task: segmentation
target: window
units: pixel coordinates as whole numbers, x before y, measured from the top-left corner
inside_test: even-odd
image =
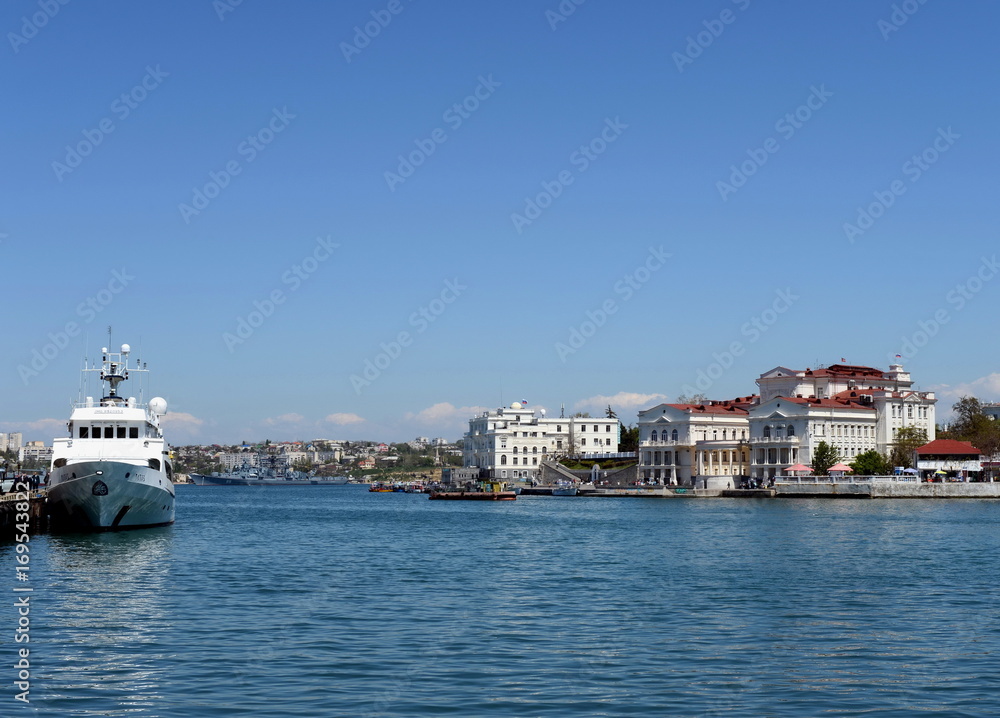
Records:
[[[674,429],[671,434],[671,437],[673,441],[677,441],[678,439],[678,430]]]
[[[79,438],[89,438],[89,427],[83,426],[79,428]]]
[[[563,441],[559,438],[556,442],[556,446],[557,450],[561,450],[563,447]]]
[[[534,447],[532,447],[532,454],[537,454],[538,452],[538,447],[536,446]]]
[[[513,454],[515,454],[515,456],[518,452],[518,447],[514,446],[513,449]]]
[[[110,426],[106,426],[104,430],[104,438],[109,439],[114,438],[114,427]],[[157,466],[153,468],[158,468]]]
[[[537,457],[533,457],[532,459],[532,463],[533,465],[537,465],[538,462]]]
[[[557,429],[556,427],[557,432],[561,432],[561,425],[557,425]]]
[[[787,428],[787,436],[790,437],[794,437],[795,435],[795,431],[794,426],[790,425]]]
[[[606,426],[606,433],[610,433],[612,428],[610,424]]]
[[[605,440],[605,444],[609,446],[611,445],[611,440],[612,439],[608,438]]]
[[[502,470],[501,473],[501,478],[507,478],[507,472],[506,470]]]
[[[585,446],[586,444],[586,438],[582,438],[581,441],[581,446]]]
[[[907,418],[912,419],[913,417],[913,406],[908,404],[907,409]]]
[[[501,455],[500,465],[506,465],[507,463],[507,456],[505,455]]]
[[[120,426],[116,428],[117,438],[122,439],[126,439],[126,427]]]
[[[771,436],[770,426],[766,425],[763,428],[763,438],[770,438]]]
[[[513,465],[518,465],[518,457],[514,456],[516,457],[513,457],[512,462]]]
[[[658,439],[658,434],[656,430],[653,430],[651,436],[651,441],[655,443]]]
[[[547,447],[543,446],[542,449],[542,453],[543,455],[547,453]]]
[[[138,437],[138,427],[129,427],[129,438],[132,439],[137,439]]]

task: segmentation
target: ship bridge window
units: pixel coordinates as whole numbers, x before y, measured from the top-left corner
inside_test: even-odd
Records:
[[[106,426],[104,429],[104,438],[109,439],[114,438],[114,427],[110,426]]]
[[[148,460],[148,464],[151,469],[158,470],[160,469],[160,460],[155,458],[151,458]]]
[[[89,427],[85,426],[81,426],[79,429],[79,438],[89,438]]]
[[[120,427],[117,427],[117,438],[122,439],[126,438],[126,427],[122,426],[118,426]]]
[[[138,437],[138,427],[129,427],[129,438],[132,439],[137,439]]]

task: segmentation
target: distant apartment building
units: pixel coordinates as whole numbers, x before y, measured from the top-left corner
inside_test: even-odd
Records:
[[[982,406],[983,413],[991,419],[994,420],[1000,420],[1000,403],[984,403]]]
[[[467,469],[478,468],[480,477],[500,479],[533,479],[538,476],[541,462],[562,457],[588,454],[617,453],[620,436],[620,425],[616,418],[566,417],[548,418],[540,411],[524,408],[520,402],[514,402],[510,407],[485,412],[471,419],[463,443],[463,467]]]
[[[47,446],[41,441],[31,441],[20,448],[18,456],[19,460],[22,464],[28,461],[37,461],[41,466],[48,467],[51,462],[53,454],[53,446]]]
[[[22,434],[19,432],[13,432],[9,433],[0,433],[0,451],[12,451],[19,452],[22,446]]]
[[[842,460],[849,462],[858,455],[872,449],[889,454],[902,427],[922,428],[930,442],[935,438],[935,394],[913,390],[911,376],[897,363],[885,370],[859,365],[835,364],[825,368],[796,370],[778,366],[760,375],[756,381],[760,394],[720,401],[708,401],[702,404],[662,404],[639,413],[640,445],[640,477],[670,484],[724,488],[736,485],[740,476],[769,479],[795,464],[810,464],[815,447],[822,441],[836,448]]]

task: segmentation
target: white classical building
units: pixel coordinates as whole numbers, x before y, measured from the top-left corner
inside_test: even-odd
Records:
[[[543,411],[524,408],[520,402],[514,402],[510,407],[485,412],[471,419],[463,443],[463,469],[478,469],[479,476],[484,478],[529,480],[537,478],[542,461],[573,455],[617,453],[620,435],[620,423],[614,418],[568,417],[548,418]]]
[[[860,365],[835,364],[821,369],[791,370],[785,367],[777,367],[760,375],[757,382],[763,404],[777,397],[805,399],[834,399],[853,405],[869,406],[874,409],[877,419],[874,448],[883,453],[890,453],[900,427],[914,427],[925,430],[928,442],[935,439],[935,409],[936,399],[934,393],[914,390],[910,374],[899,364],[891,364],[888,371]],[[852,459],[856,454],[842,454],[843,458]],[[844,448],[853,448],[849,443]]]
[[[661,404],[639,413],[639,469],[641,478],[668,485],[735,488],[734,477],[748,475],[749,454],[748,436],[749,432],[748,411],[756,404],[758,397],[748,396],[729,400],[707,402],[703,404]]]
[[[767,480],[793,464],[810,464],[815,447],[822,441],[835,447],[845,462],[872,448],[886,454],[891,452],[898,431],[905,426],[924,430],[928,441],[935,439],[935,394],[914,390],[911,376],[898,364],[891,365],[888,371],[860,365],[836,364],[824,368],[799,370],[778,366],[758,376],[759,395],[701,404],[662,404],[639,413],[640,442],[639,469],[642,478],[669,484],[715,488],[734,487],[744,475]]]

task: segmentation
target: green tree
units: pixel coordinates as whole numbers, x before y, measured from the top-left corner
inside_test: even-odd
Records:
[[[889,458],[892,467],[913,468],[914,464],[913,456],[916,449],[920,446],[927,443],[926,431],[918,426],[900,427],[896,433],[895,440],[892,446]]]
[[[624,452],[638,451],[639,437],[639,426],[631,426],[621,428],[621,437],[619,443],[619,451]]]
[[[871,476],[869,475],[880,476],[889,475],[892,471],[892,466],[886,456],[876,450],[873,449],[857,455],[855,459],[850,464],[856,475]]]
[[[702,393],[696,393],[691,395],[685,395],[683,394],[676,397],[676,403],[681,404],[701,405],[707,403],[708,399],[706,395]]]
[[[828,444],[824,441],[820,441],[813,451],[812,456],[812,466],[814,475],[827,475],[830,467],[839,462],[839,451],[833,446]]]
[[[992,419],[983,412],[981,402],[975,397],[965,396],[952,406],[956,416],[949,426],[947,431],[941,433],[941,438],[947,438],[969,442],[981,451],[983,455],[991,457],[1000,452],[1000,423]]]

